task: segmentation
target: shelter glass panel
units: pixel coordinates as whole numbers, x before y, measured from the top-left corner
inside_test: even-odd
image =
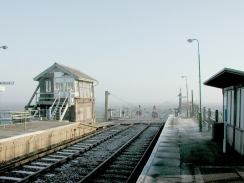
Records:
[[[229,91],[227,97],[227,123],[229,124],[233,124],[234,114],[234,98],[233,91]]]
[[[241,89],[241,106],[240,104],[241,107],[240,112],[241,110],[240,114],[241,112],[240,117],[241,115],[240,120],[240,128],[243,129],[244,129],[244,89]]]
[[[240,118],[241,114],[240,116],[241,112],[241,91],[239,88],[237,91],[237,102],[236,100],[237,104],[236,119],[236,126],[240,128]]]
[[[224,115],[223,113],[224,117],[224,122],[227,122],[227,104],[228,92],[224,92]]]
[[[231,105],[232,109],[231,110],[231,123],[233,126],[234,122],[234,91],[231,91],[232,95],[231,93],[231,103],[232,101]]]

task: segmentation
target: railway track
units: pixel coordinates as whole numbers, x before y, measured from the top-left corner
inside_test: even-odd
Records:
[[[27,155],[19,157],[16,158],[5,162],[1,162],[0,165],[0,174],[10,169],[12,169],[19,166],[34,160],[52,153],[56,151],[67,147],[71,145],[81,141],[87,138],[92,137],[100,133],[102,133],[117,126],[118,125],[107,125],[109,126],[99,127],[98,127],[96,131],[93,131],[85,134],[78,137],[73,138],[54,145],[48,147],[43,149],[38,150],[37,152],[31,153]]]
[[[112,167],[130,166],[123,170],[129,170],[127,175],[123,175],[121,179],[115,178],[121,182],[125,182],[133,178],[132,174],[133,174],[139,163],[143,161],[143,157],[151,141],[160,129],[163,124],[149,124],[141,123],[136,124],[118,125],[94,136],[92,136],[74,144],[62,149],[54,151],[54,152],[18,167],[4,172],[0,174],[0,182],[34,182],[38,183],[47,182],[93,182],[106,181],[105,177],[106,173],[104,170],[113,171]],[[117,163],[122,157],[131,158],[127,163]],[[114,177],[119,173],[113,173]],[[107,178],[111,177],[111,172]],[[96,177],[96,179],[91,179],[91,177]]]
[[[143,168],[150,153],[154,146],[158,136],[160,132],[159,126],[154,124],[155,125],[149,125],[147,129],[140,132],[136,135],[129,141],[119,149],[102,164],[92,172],[81,180],[80,179],[79,183],[84,182],[103,183],[108,182],[114,182],[118,183],[125,182],[136,182],[139,174]]]

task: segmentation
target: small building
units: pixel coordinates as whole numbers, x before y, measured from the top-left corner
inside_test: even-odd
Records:
[[[99,82],[98,81],[76,69],[58,63],[54,63],[54,64],[42,72],[33,79],[39,83],[32,96],[25,108],[34,110],[36,109],[40,109],[40,111],[47,111],[47,117],[50,121],[55,119],[60,121],[64,120],[68,120],[74,122],[95,123],[95,107],[94,88],[94,84]],[[35,104],[32,104],[34,97],[35,99]]]
[[[228,142],[230,146],[243,156],[244,154],[244,72],[242,71],[232,69],[228,68],[224,68],[216,74],[206,81],[204,83],[205,85],[214,87],[222,89],[223,97],[223,104],[224,124],[224,143]]]

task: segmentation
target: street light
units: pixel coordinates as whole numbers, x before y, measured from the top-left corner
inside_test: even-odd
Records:
[[[188,116],[188,89],[187,80],[187,76],[182,76],[182,78],[186,78],[186,84],[187,98],[187,118]]]
[[[0,47],[0,48],[5,49],[9,48],[5,45],[3,46]]]
[[[201,79],[200,64],[200,58],[199,45],[199,41],[196,39],[188,39],[187,41],[190,43],[194,42],[192,41],[197,41],[198,43],[198,55],[199,69],[199,101],[200,99],[199,108],[200,108],[199,113],[199,130],[201,133],[202,129],[202,116],[201,101]]]

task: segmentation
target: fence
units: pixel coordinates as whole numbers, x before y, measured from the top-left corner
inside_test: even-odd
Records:
[[[6,124],[21,123],[30,121],[34,121],[38,120],[47,119],[47,112],[46,110],[42,110],[38,109],[36,110],[32,110],[14,111],[0,111],[0,125],[5,127]]]
[[[211,130],[212,126],[212,123],[215,122],[223,122],[223,114],[217,110],[211,110],[211,108],[206,109],[206,107],[203,107],[202,110],[202,120],[203,124],[208,125],[208,130]],[[190,106],[191,112],[191,117],[195,117],[199,122],[199,115],[200,109],[198,105],[194,104],[193,103],[193,108],[192,105]]]

